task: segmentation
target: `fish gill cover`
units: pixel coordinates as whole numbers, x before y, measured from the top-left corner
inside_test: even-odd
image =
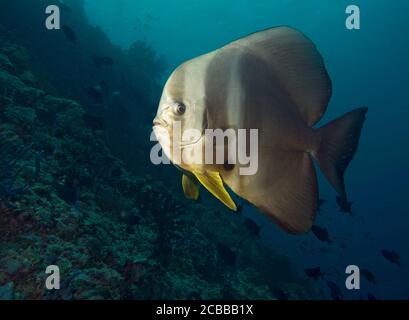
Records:
[[[249,203],[236,197],[237,213],[232,213],[202,191],[198,202],[188,201],[183,194],[179,172],[165,166],[153,166],[149,158],[152,146],[149,137],[166,75],[182,61],[212,50],[249,33],[276,25],[292,23],[317,35],[334,84],[335,101],[330,111],[329,120],[343,113],[335,107],[349,109],[362,103],[376,105],[373,123],[383,130],[385,115],[377,110],[379,101],[360,94],[359,90],[375,94],[368,84],[349,79],[340,62],[345,59],[333,37],[320,28],[317,16],[313,24],[298,14],[299,7],[286,1],[260,1],[248,12],[229,1],[211,2],[209,8],[226,9],[233,15],[240,14],[240,23],[229,16],[219,23],[207,23],[214,13],[180,4],[169,14],[157,4],[129,1],[101,1],[81,0],[57,1],[62,14],[61,31],[51,32],[44,27],[45,8],[52,3],[46,0],[0,0],[0,299],[325,299],[344,299],[407,298],[408,263],[398,252],[407,252],[401,230],[407,230],[407,204],[402,202],[402,194],[409,189],[405,173],[395,185],[387,177],[389,170],[374,168],[392,167],[390,156],[400,166],[407,158],[408,152],[403,150],[398,161],[387,140],[373,131],[366,134],[358,168],[348,177],[353,201],[339,197],[325,185],[317,205],[318,222],[307,235],[292,238],[281,233]],[[380,214],[372,195],[387,194],[388,184],[397,193],[387,199],[400,202],[392,206],[398,225],[386,225],[400,230],[398,239],[391,232],[379,229]],[[345,290],[345,268],[352,263],[361,266],[362,291]],[[306,14],[322,5],[328,14],[323,23],[329,23],[335,9],[342,12],[337,27],[343,28],[345,6],[316,3],[310,6],[303,4]],[[51,265],[61,268],[60,290],[46,290],[46,267]],[[396,136],[395,147],[409,136],[401,133],[403,115],[390,130]],[[379,142],[390,152],[386,161],[374,155]],[[266,8],[290,13],[286,16],[265,17]],[[374,82],[371,88],[381,88],[389,92],[392,85]],[[405,97],[396,96],[392,104],[402,109]],[[378,45],[377,36],[365,34],[373,48]],[[364,63],[377,58],[361,55],[356,63]],[[409,45],[401,44],[401,57],[407,57]],[[385,183],[375,190],[370,184],[382,178]],[[352,44],[360,47],[359,38],[353,36]],[[382,47],[391,58],[396,51]],[[386,213],[389,209],[386,201],[380,206]],[[368,79],[375,79],[373,71],[369,71]],[[407,70],[409,64],[405,61],[401,64]],[[347,39],[342,32],[337,39]],[[348,82],[347,90],[339,87]],[[399,85],[408,84],[405,77]]]

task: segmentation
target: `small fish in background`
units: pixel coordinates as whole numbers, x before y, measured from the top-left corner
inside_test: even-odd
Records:
[[[319,213],[323,210],[320,209],[322,209],[322,205],[327,201],[323,199],[318,199],[317,210],[318,214]]]
[[[103,94],[108,94],[110,90],[110,88],[107,82],[103,80],[99,82],[99,85],[102,90],[105,93]]]
[[[122,210],[120,214],[122,220],[126,223],[129,228],[129,226],[131,227],[139,224],[141,219],[141,216],[140,216],[138,211],[136,210]]]
[[[338,204],[339,208],[339,212],[345,213],[349,213],[352,217],[354,214],[352,211],[352,203],[354,202],[348,201],[347,200],[347,199],[343,197],[337,196],[336,199],[336,203]]]
[[[316,236],[317,239],[323,242],[333,243],[331,242],[333,241],[329,239],[329,234],[327,230],[326,229],[319,226],[313,225],[311,228],[312,233]]]
[[[242,199],[241,203],[237,205],[237,212],[238,214],[242,214],[243,210],[247,207],[249,207],[252,205],[249,202],[243,199]]]
[[[339,295],[333,291],[330,292],[331,298],[333,300],[342,300],[343,298],[343,296],[341,295]]]
[[[368,239],[371,235],[371,231],[370,233],[369,231],[365,233],[363,237],[366,239]]]
[[[337,284],[332,281],[327,281],[327,285],[330,289],[332,291],[336,292],[338,294],[342,294],[342,292],[340,288]]]
[[[217,250],[219,254],[225,263],[229,266],[235,266],[237,261],[237,255],[235,252],[225,245],[221,243],[218,243],[217,246]]]
[[[94,64],[97,68],[101,68],[104,66],[110,66],[114,65],[114,59],[108,56],[99,56],[95,54],[93,56],[92,54],[92,59],[94,63]]]
[[[309,252],[307,250],[307,248],[300,246],[299,248],[300,252],[305,254],[305,253]]]
[[[372,283],[376,284],[376,279],[373,273],[369,270],[365,268],[361,268],[360,270],[360,274],[368,281]]]
[[[237,214],[240,215],[243,213],[244,207],[242,204],[238,204],[237,207]]]
[[[342,300],[343,298],[343,294],[339,286],[333,282],[331,281],[327,281],[327,286],[329,287],[331,294],[331,296],[333,300]]]
[[[244,221],[244,223],[250,235],[250,236],[255,237],[259,237],[262,229],[262,227],[261,227],[251,219],[247,218],[245,218]]]
[[[115,92],[112,92],[112,97],[116,99],[120,99],[121,97],[121,92],[117,91],[113,91]]]
[[[320,267],[318,266],[319,267],[309,268],[305,269],[304,272],[306,275],[307,276],[315,280],[316,281],[318,281],[319,278],[323,279],[325,274],[326,273],[322,272]]]
[[[306,253],[308,249],[308,245],[309,245],[307,241],[302,241],[299,247],[299,248],[302,253]]]
[[[274,287],[271,291],[272,291],[272,293],[277,299],[278,300],[289,300],[289,298],[290,298],[288,293],[283,291],[283,290],[278,287]]]
[[[86,113],[83,117],[85,124],[85,125],[93,130],[105,130],[105,126],[101,117],[99,117]]]
[[[347,243],[343,243],[339,246],[343,249],[344,249],[348,246]]]
[[[373,294],[369,293],[367,295],[368,300],[378,300],[377,297],[376,298]]]
[[[333,267],[331,268],[335,275],[339,277],[340,275],[341,277],[341,272],[336,268]]]
[[[195,291],[195,292],[190,293],[188,296],[188,300],[203,300],[202,296],[201,296],[200,292]]]
[[[63,25],[62,28],[62,30],[67,40],[72,43],[77,44],[77,38],[74,32],[69,26],[65,25]]]
[[[253,220],[249,218],[244,218],[244,224],[246,228],[248,231],[249,235],[244,236],[239,242],[237,246],[237,248],[241,248],[242,244],[247,240],[254,237],[259,238],[260,238],[260,233],[264,226],[260,226]]]
[[[381,252],[385,259],[392,263],[393,264],[395,264],[399,266],[401,265],[400,260],[400,256],[396,252],[389,250],[382,250]]]
[[[146,29],[150,29],[150,25],[149,25],[146,23],[143,24],[143,25]]]
[[[98,104],[103,104],[104,100],[104,96],[102,88],[99,86],[94,86],[86,88],[86,92],[89,98],[94,102]]]
[[[148,19],[151,20],[152,20],[152,18],[151,14],[148,13],[147,16]]]
[[[76,178],[70,177],[63,185],[57,184],[55,186],[56,192],[59,197],[67,203],[79,208],[80,194],[79,182]]]
[[[35,180],[38,180],[39,176],[40,178],[41,168],[42,166],[41,165],[44,160],[45,160],[44,156],[45,152],[42,150],[43,151],[36,152],[35,157],[35,165],[34,176]]]

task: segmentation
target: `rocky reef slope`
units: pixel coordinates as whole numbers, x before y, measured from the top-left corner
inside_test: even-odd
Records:
[[[125,162],[113,153],[107,141],[109,137],[108,131],[79,102],[55,96],[36,70],[30,68],[30,52],[2,34],[0,41],[0,298],[5,299],[280,299],[284,292],[290,298],[313,297],[314,293],[291,270],[285,257],[278,256],[264,246],[257,237],[252,237],[240,214],[235,215],[219,207],[189,202],[171,191],[156,177],[132,173]],[[56,291],[45,290],[46,269],[47,265],[58,265],[61,271],[61,289]]]

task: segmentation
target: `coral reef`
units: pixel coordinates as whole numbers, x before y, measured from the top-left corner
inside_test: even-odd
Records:
[[[68,1],[69,11],[62,11],[61,25],[70,27],[77,40],[75,44],[67,40],[62,30],[47,30],[44,25],[45,14],[43,9],[50,4],[48,0],[20,0],[18,1],[0,1],[0,21],[3,26],[0,31],[11,43],[3,49],[9,58],[13,60],[13,65],[7,64],[4,56],[0,56],[2,65],[11,72],[20,72],[20,80],[31,87],[39,85],[50,94],[65,97],[79,102],[87,114],[107,129],[106,142],[114,154],[119,157],[134,171],[144,172],[147,165],[147,158],[141,156],[140,149],[145,153],[150,151],[149,134],[161,89],[157,81],[167,67],[165,59],[157,54],[146,42],[139,40],[126,51],[112,44],[106,35],[100,29],[89,24],[81,0],[72,0]],[[161,170],[152,170],[151,174],[160,176]],[[31,71],[21,75],[21,70],[27,70],[27,65]],[[16,44],[27,49],[22,51]],[[34,81],[33,72],[36,76],[37,85]]]

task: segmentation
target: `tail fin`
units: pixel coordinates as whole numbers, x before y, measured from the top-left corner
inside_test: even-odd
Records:
[[[322,171],[331,184],[342,197],[346,199],[344,179],[344,172],[355,154],[358,146],[360,135],[368,108],[358,108],[334,120],[321,128],[318,129],[322,138],[320,147],[314,155]]]

